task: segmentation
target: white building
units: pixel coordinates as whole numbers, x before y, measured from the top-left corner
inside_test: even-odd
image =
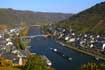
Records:
[[[105,42],[102,47],[103,51],[105,48]]]
[[[94,47],[93,43],[92,45],[91,43],[90,48]]]
[[[68,36],[66,37],[65,38],[66,41],[70,39],[69,38]]]
[[[75,38],[71,38],[67,41],[70,42],[75,42]]]

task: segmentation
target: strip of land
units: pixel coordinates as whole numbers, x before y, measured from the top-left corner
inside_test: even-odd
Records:
[[[84,50],[80,49],[76,47],[71,46],[62,42],[63,45],[64,43],[65,47],[66,47],[76,51],[90,56],[100,59],[105,61],[105,56],[99,55],[94,54]]]

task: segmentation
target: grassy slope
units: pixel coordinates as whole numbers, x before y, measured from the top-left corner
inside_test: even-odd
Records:
[[[80,33],[82,32],[83,33],[87,32],[98,33],[102,33],[103,34],[104,33],[105,35],[105,2],[101,2],[103,3],[97,4],[94,6],[88,9],[77,14],[66,20],[60,22],[60,26],[62,26],[66,28],[68,28],[72,27],[74,29],[76,29],[74,30]]]

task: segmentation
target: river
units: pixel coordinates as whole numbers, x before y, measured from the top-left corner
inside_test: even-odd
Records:
[[[55,41],[52,39],[41,37],[35,37],[37,38],[33,38],[30,44],[30,46],[32,46],[30,49],[31,52],[47,56],[52,63],[52,67],[53,67],[57,70],[80,70],[80,66],[85,63],[92,62],[96,62],[96,61],[93,57],[85,55],[81,53],[75,51],[71,49],[69,49],[59,44]],[[56,48],[61,52],[63,53],[67,56],[71,57],[72,59],[73,60],[69,61],[65,59],[53,52],[52,52],[50,48]],[[37,35],[41,34],[40,29],[41,28],[35,27],[31,27],[29,31],[29,35]]]

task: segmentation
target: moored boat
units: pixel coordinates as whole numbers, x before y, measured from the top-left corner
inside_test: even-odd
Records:
[[[58,49],[49,48],[53,51],[53,52],[59,55],[65,59],[70,61],[71,59],[72,61],[72,58],[63,54],[62,52],[58,51]]]

